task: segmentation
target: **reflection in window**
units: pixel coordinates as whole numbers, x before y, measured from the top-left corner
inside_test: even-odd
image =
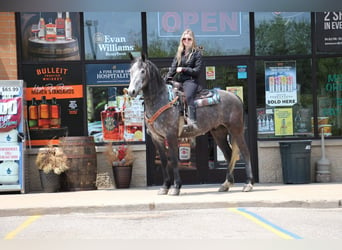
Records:
[[[197,45],[203,47],[205,56],[241,55],[249,54],[250,50],[249,27],[249,13],[235,12],[229,12],[224,11],[220,12],[153,12],[147,13],[147,22],[148,32],[147,37],[148,41],[148,51],[149,57],[174,57],[179,43],[179,39],[183,31],[187,28],[192,29],[195,34]]]
[[[311,54],[311,36],[310,17],[310,13],[298,12],[262,12],[260,13],[255,13],[255,37],[256,55],[283,55],[306,54]]]
[[[323,58],[318,60],[318,72],[317,77],[318,81],[317,100],[318,127],[319,133],[323,133],[327,136],[342,136],[342,68],[342,58]]]
[[[121,12],[100,13],[96,12],[86,12],[84,15],[84,29],[85,51],[85,59],[89,60],[118,59],[128,59],[128,52],[134,52],[141,51],[142,44],[141,37],[141,16],[140,12],[129,13]]]

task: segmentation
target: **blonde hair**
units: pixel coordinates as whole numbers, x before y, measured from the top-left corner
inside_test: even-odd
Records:
[[[189,55],[187,60],[189,60],[191,58],[192,54],[195,50],[196,46],[195,36],[192,30],[188,29],[185,29],[180,38],[179,44],[176,55],[178,65],[180,65],[181,61],[181,57],[182,53],[183,52],[185,48],[183,44],[183,39],[185,35],[189,35],[192,39],[192,46],[191,51]]]

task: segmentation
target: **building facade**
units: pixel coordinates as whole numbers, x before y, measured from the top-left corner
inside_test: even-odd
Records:
[[[29,190],[39,190],[34,159],[37,150],[52,140],[57,143],[60,136],[93,136],[97,146],[98,158],[98,172],[100,187],[113,187],[112,176],[102,154],[106,143],[110,142],[119,145],[123,143],[132,144],[139,156],[133,179],[133,186],[160,185],[162,181],[158,157],[144,128],[142,100],[129,100],[124,91],[129,82],[129,52],[138,55],[143,52],[159,67],[162,74],[168,70],[178,45],[180,35],[185,28],[190,28],[195,32],[197,44],[202,51],[204,64],[200,82],[204,88],[218,88],[233,92],[240,96],[244,103],[246,138],[250,148],[254,175],[258,182],[280,183],[283,177],[279,141],[311,140],[311,182],[315,181],[316,162],[321,158],[321,133],[325,138],[326,156],[331,162],[331,181],[342,181],[341,149],[342,123],[341,107],[342,75],[341,69],[342,41],[342,12],[245,12],[219,11],[215,12],[195,11],[154,12],[33,12],[1,13],[1,62],[0,67],[1,79],[23,79],[26,84],[26,100],[28,108],[46,101],[49,105],[56,102],[61,107],[61,115],[56,121],[31,121],[28,113],[27,145],[29,158],[27,162]],[[180,162],[181,174],[184,184],[207,183],[220,183],[225,179],[226,163],[209,133],[192,140],[181,140]],[[243,160],[236,164],[235,182],[245,181]],[[114,118],[115,124],[108,122],[110,117]]]

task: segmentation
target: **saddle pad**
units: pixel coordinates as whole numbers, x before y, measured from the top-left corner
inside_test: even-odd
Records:
[[[212,90],[208,90],[212,93],[212,96],[208,98],[204,98],[198,99],[195,100],[195,106],[198,107],[207,106],[216,104],[220,102],[220,97],[217,90],[215,89],[210,89]]]

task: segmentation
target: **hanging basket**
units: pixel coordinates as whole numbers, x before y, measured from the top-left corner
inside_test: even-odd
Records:
[[[57,192],[59,191],[61,186],[60,183],[60,175],[55,174],[53,171],[52,171],[48,173],[43,172],[45,171],[39,170],[40,178],[42,187],[44,192],[48,193],[53,192]]]
[[[128,165],[130,166],[114,166],[113,169],[113,174],[116,188],[120,189],[123,188],[129,188],[130,186],[132,174],[132,165]]]

